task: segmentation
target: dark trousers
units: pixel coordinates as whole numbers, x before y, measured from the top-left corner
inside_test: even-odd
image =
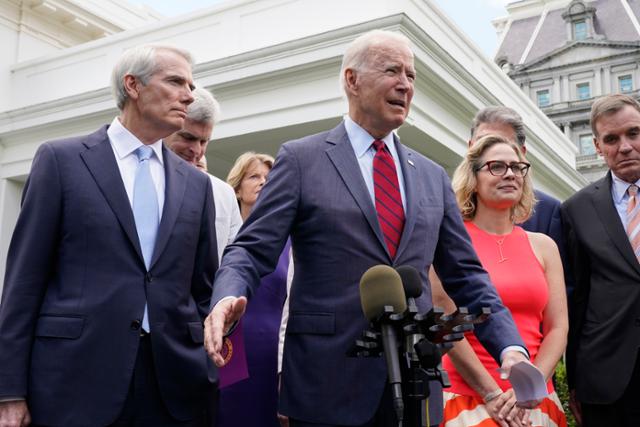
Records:
[[[203,407],[203,413],[195,419],[188,421],[177,421],[171,416],[162,400],[154,368],[150,336],[141,337],[141,340],[133,376],[122,412],[116,421],[109,427],[209,427],[208,420],[210,416]],[[211,401],[212,409],[215,403]]]
[[[640,357],[637,357],[634,370],[630,381],[621,398],[611,404],[603,404],[605,405],[581,403],[582,412],[583,427],[608,427],[612,426],[621,427],[637,427],[640,423]]]
[[[383,394],[382,398],[374,416],[369,422],[356,427],[397,427],[398,425],[397,417],[393,409],[391,396],[390,387],[387,385]],[[323,424],[316,424],[294,419],[290,419],[290,427],[345,427],[341,425]]]

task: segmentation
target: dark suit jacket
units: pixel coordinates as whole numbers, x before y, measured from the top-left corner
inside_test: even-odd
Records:
[[[216,271],[217,260],[212,193],[209,178],[163,147],[166,183],[165,202],[155,250],[149,272],[145,268],[132,212],[105,126],[92,135],[45,143],[38,150],[24,191],[22,207],[9,250],[0,321],[0,396],[26,396],[34,423],[61,426],[96,426],[110,424],[119,414],[128,391],[140,339],[137,320],[142,319],[145,300],[148,304],[154,362],[162,396],[171,414],[178,419],[189,419],[204,408],[203,396],[210,385],[206,356],[203,346],[203,320],[209,308],[212,278]]]
[[[567,296],[570,297],[574,287],[573,279],[565,247],[560,209],[562,205],[560,201],[543,192],[538,190],[534,190],[535,196],[537,200],[533,215],[521,226],[528,231],[542,233],[552,238],[558,247],[564,270],[565,284],[567,291]]]
[[[562,211],[569,258],[575,275],[576,286],[572,300],[569,339],[567,351],[567,364],[570,388],[575,388],[579,401],[595,404],[609,404],[620,398],[631,377],[640,344],[640,264],[634,255],[629,241],[612,200],[611,191],[612,178],[610,171],[606,177],[581,190],[563,204]]]
[[[423,312],[432,306],[427,271],[432,262],[456,303],[476,309],[490,305],[494,313],[489,321],[477,328],[476,333],[495,358],[506,345],[522,344],[509,313],[503,306],[476,256],[462,222],[447,175],[441,167],[396,141],[404,175],[406,202],[406,222],[396,257],[392,261],[385,244],[374,207],[343,124],[333,130],[283,144],[254,210],[234,243],[227,247],[215,283],[212,304],[227,295],[250,295],[254,293],[261,277],[273,270],[287,238],[291,236],[295,272],[290,294],[290,310],[284,350],[280,411],[292,418],[322,424],[360,425],[372,418],[379,403],[387,380],[386,364],[382,358],[348,358],[346,353],[368,325],[361,308],[358,283],[363,273],[374,265],[411,265],[420,272],[425,289],[417,303]],[[429,406],[441,406],[441,392]]]

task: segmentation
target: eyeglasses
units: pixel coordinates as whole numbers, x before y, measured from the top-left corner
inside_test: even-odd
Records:
[[[527,174],[531,165],[525,162],[516,162],[508,164],[502,161],[488,161],[481,166],[475,169],[476,172],[485,167],[486,166],[490,174],[494,176],[505,176],[508,170],[510,168],[514,175],[518,177],[525,177]]]

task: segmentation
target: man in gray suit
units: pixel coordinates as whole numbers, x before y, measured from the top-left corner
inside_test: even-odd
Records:
[[[334,129],[284,144],[254,210],[234,243],[229,246],[216,280],[212,299],[213,309],[206,322],[206,346],[210,355],[218,365],[223,364],[221,351],[222,334],[243,312],[247,297],[254,293],[260,278],[273,270],[287,237],[291,236],[295,270],[290,296],[290,311],[283,359],[280,413],[289,417],[292,426],[336,425],[355,426],[393,425],[396,421],[391,405],[385,362],[379,358],[368,359],[348,358],[347,352],[368,323],[361,311],[358,283],[363,273],[374,265],[411,265],[420,272],[424,290],[417,303],[422,312],[432,306],[426,273],[432,262],[455,302],[476,309],[489,305],[494,313],[488,322],[477,328],[477,334],[492,354],[508,368],[516,361],[526,360],[526,352],[509,313],[503,306],[474,252],[462,222],[447,175],[441,167],[400,143],[393,130],[402,125],[409,111],[416,77],[410,43],[406,37],[386,31],[372,31],[355,40],[344,55],[341,78],[349,103],[349,116]],[[441,404],[436,393],[430,406],[437,407]]]

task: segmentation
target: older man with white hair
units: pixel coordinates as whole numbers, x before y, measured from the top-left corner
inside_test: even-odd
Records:
[[[183,159],[196,167],[203,165],[206,173],[206,152],[214,127],[220,118],[220,108],[216,99],[208,90],[198,87],[193,92],[194,102],[189,105],[187,113],[182,129],[164,139],[170,149]],[[242,224],[242,220],[234,190],[230,185],[213,175],[208,174],[211,181],[216,212],[215,224],[217,241],[218,257],[221,258],[226,245],[232,242]]]
[[[417,302],[422,312],[432,307],[427,271],[432,263],[455,302],[478,311],[484,305],[492,308],[491,320],[477,327],[476,332],[491,354],[507,368],[517,361],[526,359],[526,352],[509,313],[502,304],[476,256],[464,227],[446,172],[439,166],[401,143],[393,131],[404,123],[410,109],[416,75],[410,41],[400,34],[377,30],[362,35],[348,47],[343,59],[341,78],[349,105],[348,117],[334,129],[284,144],[252,213],[234,242],[227,249],[215,282],[211,313],[206,320],[205,341],[209,354],[218,365],[225,364],[221,352],[223,332],[242,315],[248,296],[255,294],[260,278],[273,270],[287,238],[291,236],[295,270],[290,293],[290,308],[283,358],[280,413],[289,417],[292,426],[382,426],[397,425],[398,404],[394,409],[391,388],[387,384],[387,368],[382,358],[349,358],[347,354],[368,323],[361,310],[358,282],[365,271],[375,265],[412,266],[420,272],[424,292]],[[437,408],[442,396],[434,393],[435,400],[430,406]],[[436,424],[439,420],[434,416],[429,423]]]
[[[125,52],[113,69],[112,86],[120,113],[110,124],[89,135],[47,142],[38,148],[23,195],[22,207],[9,249],[0,320],[0,425],[14,427],[27,425],[68,427],[105,426],[205,426],[212,386],[203,345],[203,319],[208,311],[212,280],[217,268],[213,199],[210,180],[163,146],[163,138],[182,128],[192,96],[192,59],[188,52],[168,46],[140,46]]]

